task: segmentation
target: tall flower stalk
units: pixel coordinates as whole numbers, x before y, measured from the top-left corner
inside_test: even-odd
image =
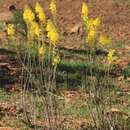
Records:
[[[27,28],[27,32],[26,41],[21,43],[19,40],[19,42],[17,51],[19,59],[21,63],[22,67],[22,75],[21,84],[23,87],[23,93],[22,98],[26,120],[30,125],[35,125],[37,121],[37,116],[42,116],[38,114],[37,105],[40,103],[37,101],[37,97],[38,98],[42,99],[42,110],[45,116],[40,118],[44,118],[48,122],[50,127],[54,128],[54,126],[58,124],[57,121],[58,112],[57,107],[55,104],[57,102],[57,98],[60,98],[57,96],[56,87],[56,77],[57,67],[60,62],[60,57],[58,51],[56,47],[60,39],[60,36],[59,31],[56,24],[56,18],[57,12],[56,1],[52,0],[50,4],[49,9],[52,15],[52,18],[47,20],[44,10],[38,1],[34,9],[26,5],[23,11],[23,19],[25,23]],[[14,25],[8,25],[7,31],[9,36],[13,36],[17,34],[15,34]],[[26,101],[28,94],[29,86],[32,92],[32,96],[27,99],[30,100],[30,104],[32,104],[32,107],[28,107]],[[31,114],[27,114],[29,109]],[[20,50],[23,48],[22,53]],[[54,120],[51,119],[54,118]]]

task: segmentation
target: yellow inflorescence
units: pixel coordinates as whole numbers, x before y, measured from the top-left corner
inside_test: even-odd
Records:
[[[44,11],[40,4],[37,2],[35,8],[35,12],[36,12],[39,19],[42,24],[45,24],[46,22],[46,16]]]
[[[115,54],[115,49],[111,49],[110,51],[109,49],[109,52],[107,56],[107,58],[109,62],[109,63],[114,62],[112,61],[116,59],[117,58],[113,55]]]
[[[95,27],[99,27],[101,23],[101,21],[99,17],[97,17],[97,18],[93,20],[93,24]]]
[[[24,21],[28,24],[34,21],[35,20],[35,16],[31,9],[27,6],[26,5],[23,13],[23,17]]]
[[[57,12],[56,1],[57,0],[51,0],[50,7],[49,8],[52,15],[55,16]]]
[[[99,17],[95,18],[97,19],[92,19],[88,20],[88,25],[87,26],[88,30],[93,26],[95,29],[99,27],[101,23],[101,21]]]
[[[99,26],[100,28],[101,23],[101,19],[98,17],[94,19],[89,19],[88,14],[88,7],[86,3],[84,1],[82,4],[82,13],[81,11],[82,15],[82,16],[83,21],[84,25],[85,30],[84,28],[85,33],[84,31],[85,35],[85,41],[89,46],[93,46],[96,40],[97,36],[97,30]]]
[[[60,58],[59,55],[55,55],[57,56],[54,56],[52,63],[53,66],[57,66],[60,62]]]
[[[55,28],[55,27],[51,19],[48,19],[46,29],[49,33],[50,30],[54,30]]]
[[[41,33],[41,30],[38,24],[39,23],[33,22],[30,24],[30,28],[29,33],[31,37],[32,39],[32,37],[36,37],[39,38]]]
[[[51,40],[54,45],[58,42],[59,38],[59,34],[57,32],[53,31],[49,32],[48,33],[48,38],[50,38],[50,42]]]
[[[7,29],[7,34],[10,36],[14,36],[15,35],[15,31],[14,26],[13,24],[8,24]]]
[[[95,28],[91,27],[86,38],[86,42],[91,46],[93,46],[94,43],[96,38],[96,32]]]
[[[103,44],[101,45],[106,45],[110,43],[111,42],[111,38],[109,36],[105,35],[101,35],[99,39],[99,43]]]
[[[86,3],[84,2],[83,1],[82,8],[82,18],[85,24],[88,22],[88,7]]]
[[[46,29],[48,33],[47,36],[49,38],[53,45],[57,45],[56,44],[59,40],[59,34],[57,29],[51,20],[49,19],[47,23],[47,25]]]
[[[42,45],[39,49],[38,51],[39,55],[40,58],[43,59],[44,59],[46,50],[45,46]]]

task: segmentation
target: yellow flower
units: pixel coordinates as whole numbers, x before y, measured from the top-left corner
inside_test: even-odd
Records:
[[[10,36],[14,36],[15,35],[15,31],[14,26],[13,24],[8,24],[7,29],[7,34]]]
[[[39,49],[38,51],[39,55],[40,58],[44,59],[45,54],[46,50],[45,46],[42,45]]]
[[[88,32],[91,28],[94,28],[93,21],[93,19],[89,19],[88,21],[87,28]]]
[[[82,8],[82,18],[85,23],[85,25],[88,20],[88,7],[86,3],[84,2],[83,1]]]
[[[88,30],[93,26],[95,28],[99,27],[101,23],[101,21],[99,17],[95,18],[97,19],[92,19],[88,20],[88,26],[87,24]]]
[[[55,27],[51,19],[48,19],[46,29],[47,31],[54,30],[55,30]]]
[[[59,36],[58,32],[52,31],[48,32],[48,35],[47,35],[50,40],[51,41],[53,45],[57,45],[56,44],[59,40]]]
[[[23,18],[26,23],[30,23],[34,21],[35,20],[35,16],[31,9],[27,6],[26,5],[23,13]]]
[[[33,22],[30,24],[29,35],[30,33],[31,37],[38,37],[39,39],[41,32],[41,30],[38,24],[39,23]]]
[[[59,41],[59,37],[60,37],[57,29],[51,20],[48,20],[46,29],[47,31],[47,36],[54,46],[55,45],[57,45],[55,44]]]
[[[95,27],[99,27],[101,23],[101,21],[99,17],[97,17],[97,18],[93,20],[93,24]]]
[[[115,53],[115,49],[110,49],[112,50],[109,50],[107,57],[107,58],[109,62],[109,63],[113,62],[114,59],[115,61],[116,57],[114,55]]]
[[[37,2],[35,8],[35,10],[39,19],[41,23],[45,24],[46,22],[46,16],[44,11],[40,4]]]
[[[59,55],[55,55],[57,56],[54,56],[52,63],[53,66],[57,66],[60,62],[60,58]]]
[[[51,0],[51,2],[49,8],[50,11],[53,16],[55,16],[57,12],[56,1],[57,0]]]
[[[91,47],[93,45],[96,39],[96,30],[93,28],[91,28],[88,33],[86,40],[86,41]]]
[[[101,35],[99,39],[99,43],[101,43],[103,45],[109,44],[111,42],[111,38],[109,36],[105,35]]]

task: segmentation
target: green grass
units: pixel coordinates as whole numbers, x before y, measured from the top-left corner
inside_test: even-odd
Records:
[[[125,69],[123,73],[124,73],[125,78],[130,77],[130,63],[126,69]]]
[[[0,91],[0,102],[10,101],[10,94],[9,96],[5,90],[1,88]]]
[[[90,114],[87,106],[83,105],[84,106],[69,105],[66,107],[69,107],[65,110],[65,114],[70,115],[76,118],[86,118],[91,115],[88,114]]]

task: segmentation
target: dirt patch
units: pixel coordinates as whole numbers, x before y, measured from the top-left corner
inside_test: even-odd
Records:
[[[128,3],[123,3],[125,4],[115,2],[112,0],[107,1],[105,0],[87,0],[89,8],[89,16],[92,18],[99,16],[101,16],[103,20],[102,22],[102,26],[100,30],[101,33],[107,33],[115,40],[130,40],[130,5],[126,4]],[[69,48],[81,48],[82,46],[82,30],[81,11],[81,7],[82,1],[80,0],[64,0],[66,1],[61,0],[57,0],[58,6],[58,20],[57,20],[61,30],[63,37],[60,45]],[[0,12],[3,12],[8,11],[8,10],[11,5],[15,5],[16,7],[21,9],[23,8],[25,4],[30,4],[35,5],[35,4],[37,0],[27,0],[29,1],[23,0],[5,0],[1,2],[0,7]],[[45,1],[39,0],[43,6],[48,16],[50,15],[48,9],[48,7],[49,1]]]

